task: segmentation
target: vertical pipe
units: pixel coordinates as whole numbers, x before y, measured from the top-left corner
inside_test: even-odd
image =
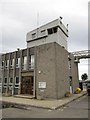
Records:
[[[20,52],[20,62],[19,75],[19,85],[18,94],[21,94],[21,83],[22,75],[21,77],[22,65],[22,50],[18,51]]]
[[[36,65],[37,53],[36,54],[37,50],[36,52],[36,47],[35,45],[34,56],[35,56],[34,59],[35,59],[34,62],[34,86],[33,97],[36,98],[37,98],[36,91]]]
[[[15,50],[14,56],[14,60],[13,73],[13,82],[12,91],[12,95],[14,95],[14,91],[15,81],[15,76],[16,64],[16,52]]]

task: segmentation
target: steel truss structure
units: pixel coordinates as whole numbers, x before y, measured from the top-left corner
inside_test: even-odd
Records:
[[[76,57],[74,58],[83,59],[90,58],[90,50],[85,50],[81,51],[71,52],[71,54],[72,54]]]

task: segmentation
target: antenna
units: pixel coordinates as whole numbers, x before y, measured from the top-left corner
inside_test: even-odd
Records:
[[[39,11],[37,11],[37,29],[39,26]]]
[[[62,20],[64,18],[60,16],[60,20]]]
[[[37,37],[38,39],[38,35],[39,23],[39,11],[37,11]]]

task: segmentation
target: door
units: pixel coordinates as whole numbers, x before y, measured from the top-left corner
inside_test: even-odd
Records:
[[[70,77],[70,93],[73,93],[73,88],[72,77]]]
[[[33,76],[25,77],[27,76],[23,77],[22,76],[21,89],[21,94],[28,94],[33,95]]]

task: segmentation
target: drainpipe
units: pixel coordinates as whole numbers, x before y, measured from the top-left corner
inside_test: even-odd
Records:
[[[36,47],[35,45],[34,56],[35,56],[34,59],[34,86],[33,97],[36,99],[37,98],[36,93],[36,60],[37,56],[36,51]]]

